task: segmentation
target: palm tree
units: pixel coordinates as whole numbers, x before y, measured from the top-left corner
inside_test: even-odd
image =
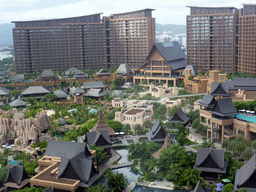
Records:
[[[256,150],[256,141],[255,139],[252,143],[251,147]]]
[[[237,143],[235,141],[235,152],[239,154],[240,156],[242,153],[246,148],[246,144],[242,141],[241,141]]]
[[[228,138],[224,138],[222,142],[222,148],[227,149],[229,144],[229,139]]]
[[[244,150],[243,155],[244,159],[248,160],[252,157],[253,153],[253,149],[250,147],[248,147]]]

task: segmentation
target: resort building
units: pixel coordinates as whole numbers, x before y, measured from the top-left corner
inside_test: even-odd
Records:
[[[0,87],[0,102],[5,103],[3,104],[7,104],[9,99],[8,95],[9,95],[10,90],[5,88]]]
[[[67,99],[68,95],[66,94],[67,93],[60,89],[58,90],[56,90],[52,93],[57,96],[59,100],[63,99]]]
[[[122,123],[123,124],[130,124],[132,130],[134,130],[136,124],[139,124],[143,126],[144,122],[147,120],[151,121],[154,113],[152,104],[148,104],[147,100],[132,100],[127,103],[127,110],[123,113],[120,111],[115,112],[115,121],[118,121]]]
[[[74,75],[75,80],[76,79],[87,79],[88,77],[89,76],[85,74],[85,72],[80,71],[78,72]]]
[[[96,81],[94,82],[84,82],[84,83],[81,88],[86,92],[84,93],[89,93],[87,92],[91,89],[100,89],[104,92],[106,91],[106,87],[103,83],[102,81]]]
[[[83,103],[83,96],[85,92],[83,91],[85,90],[83,90],[78,87],[76,88],[72,91],[72,93],[74,96],[74,101],[75,103],[79,103],[79,104]]]
[[[32,86],[30,87],[29,87],[22,92],[21,95],[22,98],[31,97],[35,97],[35,98],[40,100],[43,96],[50,93],[50,91],[49,91],[43,87],[41,86]]]
[[[133,79],[133,83],[135,84],[138,82],[142,83],[144,79],[148,85],[149,84],[153,81],[159,82],[160,83],[162,81],[169,85],[176,86],[181,80],[178,76],[180,75],[183,69],[185,69],[187,61],[186,62],[186,57],[178,42],[170,42],[168,43],[155,43],[145,61],[145,62],[146,63],[141,66],[139,72],[141,73],[135,72]]]
[[[178,88],[176,87],[168,87],[168,84],[164,84],[163,86],[156,86],[152,84],[148,86],[150,87],[149,88],[148,92],[154,97],[158,97],[156,98],[160,97],[171,96],[177,96],[178,94]]]
[[[145,9],[126,13],[113,14],[108,17],[101,18],[101,13],[94,14],[85,16],[56,19],[29,21],[13,21],[15,28],[13,29],[14,53],[16,69],[17,73],[29,73],[37,71],[43,71],[43,69],[52,69],[60,71],[66,70],[72,67],[79,69],[97,69],[102,68],[117,67],[122,63],[127,63],[133,68],[137,68],[143,64],[145,59],[153,45],[155,41],[155,19],[151,17],[153,9]]]
[[[181,99],[173,100],[170,98],[165,99],[163,102],[161,102],[162,105],[166,105],[167,111],[169,111],[172,107],[176,106],[176,105],[181,107],[182,101]]]
[[[15,75],[11,76],[11,81],[14,83],[23,83],[25,79],[24,74],[17,74],[19,75]]]
[[[166,140],[167,144],[169,140],[165,138],[169,138],[170,139],[169,133],[164,129],[159,121],[160,120],[156,120],[156,121],[149,131],[146,134],[147,137],[149,142],[154,142],[161,143],[165,142],[166,139],[167,141]]]
[[[71,78],[76,74],[80,72],[81,72],[81,71],[74,67],[72,67],[68,69],[63,72],[64,76],[67,77]]]
[[[38,160],[39,168],[39,173],[30,179],[31,187],[36,186],[46,188],[51,187],[53,191],[65,191],[70,192],[83,191],[90,186],[95,183],[100,176],[94,164],[95,151],[89,151],[88,147],[85,143],[69,142],[65,141],[49,140],[46,151],[43,157]]]
[[[217,181],[220,179],[221,175],[226,173],[227,167],[228,162],[225,159],[225,150],[218,149],[214,149],[213,145],[209,148],[198,148],[197,151],[197,155],[196,162],[194,168],[196,168],[203,173],[200,174],[201,178],[202,176],[205,180],[212,181]]]
[[[17,108],[21,108],[21,107],[25,108],[26,106],[26,102],[22,100],[19,98],[15,100],[8,104],[12,107]]]
[[[210,94],[211,92],[211,87],[213,82],[226,82],[226,74],[221,74],[220,71],[214,70],[209,71],[209,74],[202,75],[202,74],[198,72],[195,68],[195,66],[189,65],[191,66],[187,66],[185,70],[183,71],[182,75],[184,75],[184,89],[193,93],[198,94],[202,93],[206,93]]]
[[[111,73],[103,69],[101,69],[101,70],[95,73],[94,76],[96,78],[109,78],[111,75]]]
[[[117,70],[116,72],[117,74],[122,76],[125,75],[131,75],[133,73],[131,69],[128,64],[120,64],[120,65]]]
[[[189,117],[183,112],[181,108],[179,108],[177,112],[169,119],[169,123],[170,122],[174,124],[178,123],[176,122],[180,122],[185,126],[186,126],[189,119]]]
[[[124,89],[128,89],[129,88],[133,89],[134,88],[134,84],[130,82],[127,82],[120,88]]]
[[[118,99],[113,99],[112,102],[112,107],[116,108],[121,107],[125,106],[124,105],[124,100]]]
[[[256,161],[256,157],[255,152],[248,162],[241,167],[241,168],[236,171],[234,187],[235,192],[236,191],[241,191],[239,190],[244,189],[248,192],[252,192],[256,190],[255,176],[256,172],[255,173]]]
[[[55,77],[54,71],[53,71],[50,69],[46,70],[43,70],[43,71],[39,79],[37,80],[42,80],[44,82],[50,82],[55,80],[59,78],[56,76]]]
[[[91,89],[84,95],[87,97],[95,99],[102,99],[103,96],[107,94],[107,93],[102,91],[102,89]]]

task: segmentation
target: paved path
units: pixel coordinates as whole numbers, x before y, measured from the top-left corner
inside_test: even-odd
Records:
[[[134,190],[134,189],[136,186],[136,182],[132,182],[126,187],[125,192],[129,192],[133,190]]]
[[[114,161],[119,161],[121,158],[121,156],[113,150],[112,151],[112,155],[110,159],[108,159],[108,161],[101,166],[99,168],[99,173],[101,174],[108,168],[112,166]]]
[[[116,169],[124,167],[131,166],[133,162],[134,161],[128,161],[130,162],[120,163],[114,164],[109,167],[112,169]]]

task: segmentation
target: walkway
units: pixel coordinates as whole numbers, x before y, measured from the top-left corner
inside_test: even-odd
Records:
[[[111,167],[112,166],[114,161],[119,161],[121,158],[121,156],[113,150],[112,151],[112,155],[108,160],[108,161],[101,166],[99,168],[99,174],[102,174],[106,169]]]
[[[119,165],[119,163],[111,165],[109,168],[114,169],[116,169],[124,167],[131,166],[133,162],[134,161],[128,161],[130,162],[120,163]]]

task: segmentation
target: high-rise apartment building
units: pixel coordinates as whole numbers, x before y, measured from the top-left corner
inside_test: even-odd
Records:
[[[241,72],[245,72],[250,73],[256,75],[256,4],[244,4],[242,9],[239,11],[238,40],[238,71]]]
[[[101,13],[85,16],[60,19],[29,21],[13,21],[15,28],[13,28],[13,36],[16,73],[28,73],[36,71],[43,71],[43,69],[52,69],[62,71],[74,66],[79,69],[93,69],[111,67],[116,67],[123,63],[127,63],[133,68],[138,68],[144,61],[155,41],[155,19],[151,17],[153,9],[145,9],[137,11],[113,15],[101,19]]]
[[[204,71],[215,70],[230,72],[237,70],[237,27],[237,22],[238,10],[233,7],[196,7],[192,6],[190,9],[190,15],[187,16],[187,61],[188,65],[195,65],[197,69]]]

